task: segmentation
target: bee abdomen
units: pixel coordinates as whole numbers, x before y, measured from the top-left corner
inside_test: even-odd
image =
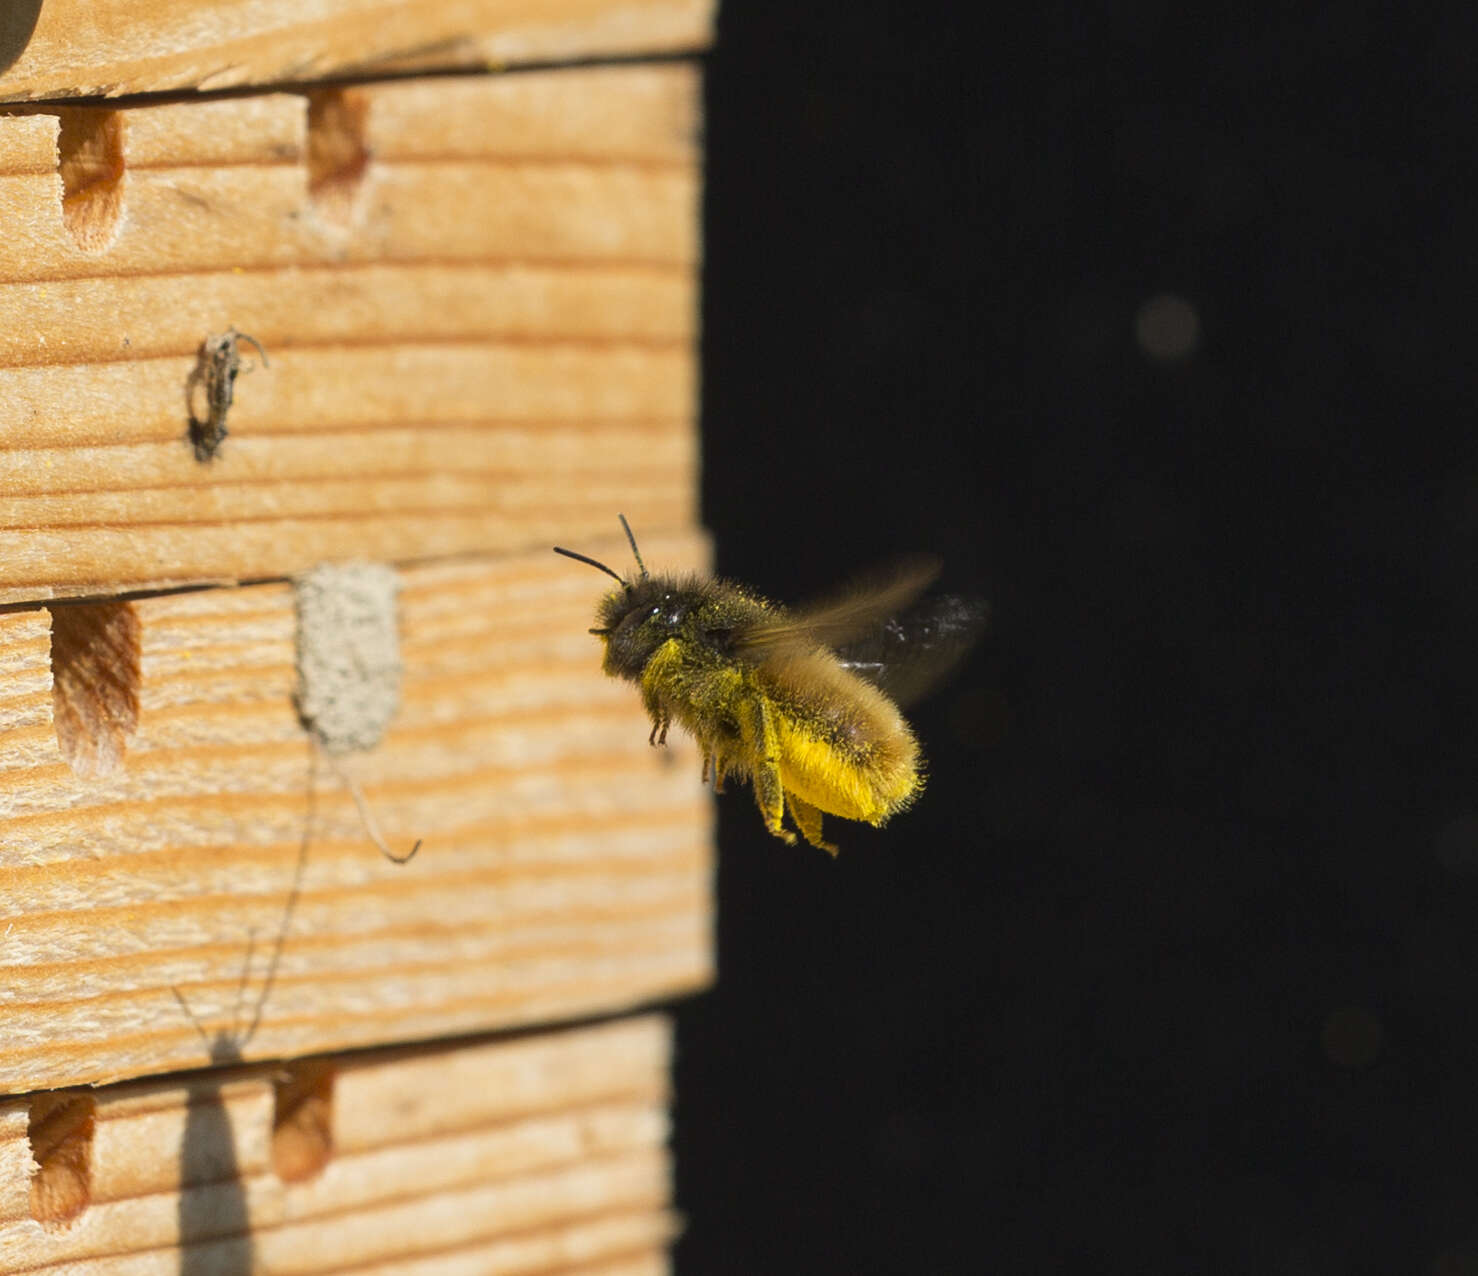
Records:
[[[795,719],[780,729],[781,769],[784,787],[823,812],[878,825],[910,804],[922,789],[921,760],[917,742],[907,724],[898,717],[885,732],[875,731],[860,723],[833,724],[833,730],[818,730],[804,719]]]

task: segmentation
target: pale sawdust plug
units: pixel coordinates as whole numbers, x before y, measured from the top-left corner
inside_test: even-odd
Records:
[[[338,758],[375,748],[399,708],[402,669],[399,640],[397,573],[381,563],[321,565],[294,579],[296,616],[297,708],[306,729],[330,761],[353,798],[370,837],[388,859],[396,863],[407,863],[420,848],[420,840],[404,855],[395,855],[388,847],[358,786],[339,764]]]

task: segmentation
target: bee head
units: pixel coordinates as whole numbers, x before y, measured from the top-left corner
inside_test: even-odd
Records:
[[[689,603],[673,591],[670,582],[649,577],[625,515],[618,515],[641,573],[634,584],[603,563],[573,551],[555,546],[555,552],[594,567],[615,579],[621,587],[603,598],[597,613],[598,626],[589,631],[606,641],[605,671],[610,675],[638,679],[652,653],[680,627],[689,609]]]
[[[639,679],[649,660],[662,644],[684,632],[694,601],[690,591],[679,590],[672,579],[643,577],[634,585],[612,592],[603,599],[597,614],[601,626],[590,630],[606,641],[604,669],[608,674],[634,680]]]

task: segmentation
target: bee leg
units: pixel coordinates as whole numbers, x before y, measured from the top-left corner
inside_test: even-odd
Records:
[[[713,763],[714,789],[715,794],[722,794],[724,791],[724,773],[722,760],[715,756]]]
[[[784,792],[777,766],[768,761],[755,769],[754,784],[756,800],[768,831],[790,845],[795,845],[796,836],[783,827]]]
[[[654,657],[643,676],[642,687],[642,701],[652,723],[652,730],[649,736],[649,745],[665,744],[670,720],[670,713],[656,691],[657,681],[649,676],[656,672],[660,673],[660,669],[653,670],[659,663],[658,657]]]
[[[768,703],[763,694],[755,693],[741,706],[742,733],[757,756],[753,769],[753,783],[756,801],[768,832],[789,844],[795,844],[795,835],[783,827],[785,796],[779,768],[779,746]]]
[[[799,798],[793,793],[787,793],[786,798],[789,809],[797,827],[807,842],[829,853],[834,857],[839,853],[837,845],[824,840],[822,836],[822,827],[823,817],[820,810]]]

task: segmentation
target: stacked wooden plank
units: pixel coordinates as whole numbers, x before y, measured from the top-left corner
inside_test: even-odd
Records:
[[[227,5],[137,0],[81,6],[58,0],[0,22],[0,388],[0,1096],[0,1228],[0,1269],[144,1271],[660,1271],[669,1232],[664,1131],[666,1025],[652,1017],[565,1028],[699,988],[711,978],[710,816],[692,749],[651,750],[637,697],[602,676],[590,624],[602,578],[548,552],[557,541],[624,566],[630,557],[614,515],[630,517],[649,563],[697,566],[696,338],[700,154],[696,68],[675,61],[385,78],[382,72],[701,48],[712,20],[707,4],[600,0]],[[298,579],[317,563],[386,567],[397,708],[374,747],[333,750],[305,717]],[[112,101],[101,95],[181,88],[199,97]],[[401,866],[377,843],[421,852]]]

